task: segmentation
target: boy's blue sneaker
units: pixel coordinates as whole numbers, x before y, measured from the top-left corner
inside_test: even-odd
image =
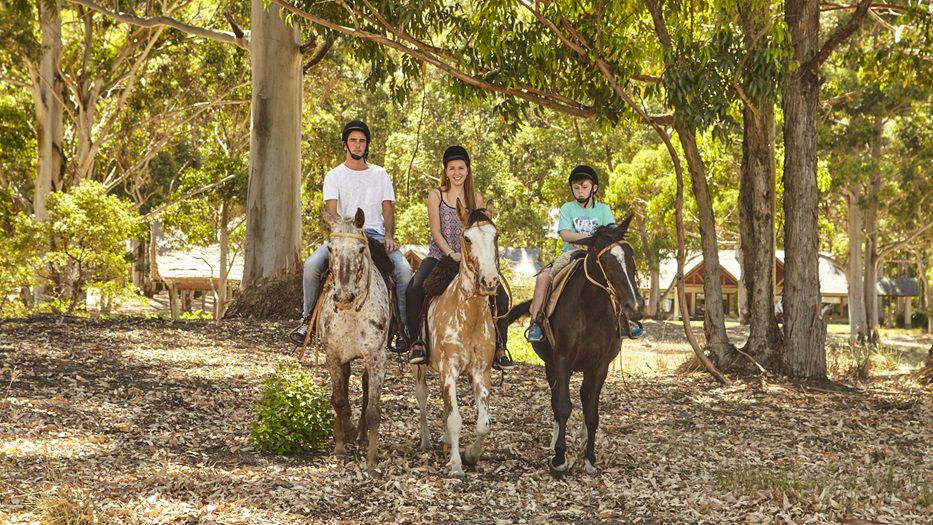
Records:
[[[526,330],[524,335],[528,342],[540,342],[544,340],[544,335],[542,330],[538,324],[533,321]]]
[[[644,329],[640,326],[634,323],[629,322],[629,333],[632,338],[641,338],[644,334]]]

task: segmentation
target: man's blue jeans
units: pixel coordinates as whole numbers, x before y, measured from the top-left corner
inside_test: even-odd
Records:
[[[320,280],[322,272],[328,267],[329,254],[326,243],[313,252],[305,261],[303,271],[303,289],[304,295],[303,316],[308,317],[320,291],[321,284]],[[412,269],[400,250],[396,250],[387,254],[394,265],[394,274],[396,285],[396,296],[401,317],[400,324],[404,327],[406,316],[406,288],[412,276]],[[366,229],[363,233],[370,238],[384,243],[384,235],[374,230]]]

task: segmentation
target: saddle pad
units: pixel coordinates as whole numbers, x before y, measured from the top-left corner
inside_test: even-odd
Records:
[[[582,256],[574,259],[563,268],[558,271],[553,277],[551,286],[545,301],[546,306],[544,312],[545,317],[548,318],[552,315],[556,307],[558,301],[569,279],[585,259]]]

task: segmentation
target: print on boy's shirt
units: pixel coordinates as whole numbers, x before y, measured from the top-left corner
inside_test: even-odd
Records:
[[[598,219],[594,217],[581,216],[573,218],[573,230],[577,233],[591,235],[595,232],[599,225]]]

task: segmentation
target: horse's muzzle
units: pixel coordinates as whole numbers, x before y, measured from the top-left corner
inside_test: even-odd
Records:
[[[480,278],[477,283],[478,293],[484,296],[495,296],[498,290],[499,282],[498,278],[488,279],[484,278]]]
[[[355,297],[355,293],[336,293],[334,297],[334,301],[338,309],[346,309],[352,306]]]

